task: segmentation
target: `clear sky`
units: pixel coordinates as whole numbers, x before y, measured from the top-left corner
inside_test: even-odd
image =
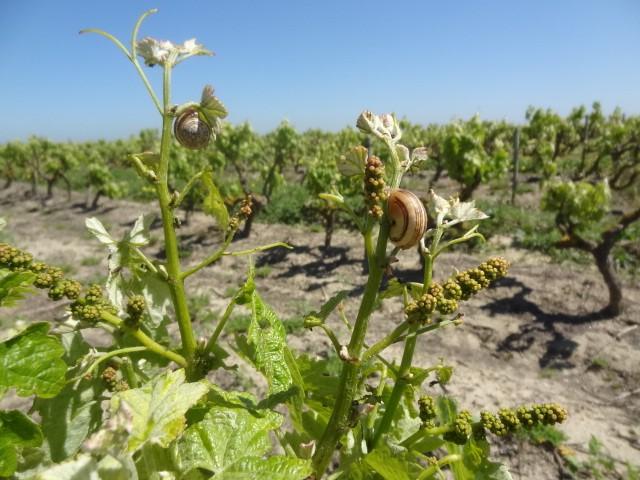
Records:
[[[352,124],[364,108],[379,112],[392,111],[417,123],[444,122],[478,113],[487,118],[521,121],[528,105],[551,107],[565,114],[574,106],[600,100],[607,112],[618,106],[631,115],[640,113],[640,0],[434,0],[394,1],[302,0],[276,1],[114,0],[104,1],[0,0],[0,141],[37,134],[60,140],[122,137],[158,125],[159,118],[132,66],[114,46],[101,36],[77,35],[80,28],[97,27],[111,32],[128,43],[131,29],[141,11],[157,6],[159,13],[147,19],[140,34],[181,42],[194,36],[217,56],[193,58],[178,66],[174,74],[175,102],[198,100],[203,84],[211,83],[229,110],[232,122],[248,120],[262,133],[288,118],[299,130],[314,127],[335,130]],[[150,73],[156,85],[160,73],[157,67]]]

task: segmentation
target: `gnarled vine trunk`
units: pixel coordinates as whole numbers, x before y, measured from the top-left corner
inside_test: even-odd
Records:
[[[615,274],[611,260],[610,249],[606,244],[599,244],[592,252],[598,269],[608,289],[609,297],[608,305],[603,309],[603,313],[607,316],[615,317],[622,312],[622,290],[618,279]]]

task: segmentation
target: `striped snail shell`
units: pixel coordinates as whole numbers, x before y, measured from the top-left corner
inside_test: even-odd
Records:
[[[407,190],[400,189],[396,189],[389,194],[388,201],[388,215],[390,222],[390,228],[389,237],[396,247],[403,249],[407,249],[417,244],[421,239],[424,234],[427,223],[427,214],[424,206],[420,199],[413,193]]]
[[[179,143],[184,147],[195,150],[205,148],[208,144],[212,134],[211,128],[206,122],[201,119],[197,110],[190,108],[181,113],[176,119],[174,123],[174,134]]]

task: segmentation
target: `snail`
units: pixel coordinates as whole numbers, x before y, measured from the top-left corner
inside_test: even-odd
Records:
[[[207,123],[200,118],[199,113],[196,109],[190,108],[181,113],[176,119],[174,123],[174,134],[179,143],[183,146],[187,148],[196,150],[201,149],[207,146],[212,135],[212,129]]]
[[[400,189],[396,189],[389,194],[388,201],[388,215],[390,222],[390,228],[389,237],[396,247],[402,249],[406,249],[410,248],[418,243],[424,234],[427,223],[427,213],[420,199],[413,193],[407,190]]]

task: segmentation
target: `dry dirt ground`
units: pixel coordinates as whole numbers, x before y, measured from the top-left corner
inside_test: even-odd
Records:
[[[441,357],[456,369],[447,390],[459,399],[462,406],[474,412],[525,403],[554,401],[562,404],[571,412],[568,421],[560,427],[570,439],[565,444],[583,458],[590,436],[595,435],[615,460],[640,465],[640,287],[628,278],[623,286],[627,304],[624,314],[613,320],[595,320],[589,315],[606,303],[606,291],[595,269],[577,265],[551,263],[546,256],[511,248],[506,238],[489,243],[481,253],[451,253],[443,255],[437,265],[436,278],[445,278],[456,269],[472,267],[490,255],[501,254],[513,263],[507,278],[463,305],[464,324],[420,338],[416,356],[420,366],[433,365]],[[257,288],[283,319],[299,318],[342,289],[351,292],[345,303],[347,315],[353,319],[366,277],[362,270],[362,248],[358,234],[338,230],[332,250],[325,254],[321,249],[324,234],[307,228],[256,224],[251,238],[233,243],[232,249],[238,250],[276,241],[287,241],[294,250],[277,250],[256,256],[259,275]],[[84,218],[96,215],[117,236],[130,226],[139,212],[154,212],[154,206],[123,201],[105,201],[100,209],[90,212],[83,209],[84,197],[75,194],[69,204],[62,194],[43,208],[39,202],[21,197],[23,186],[0,192],[0,216],[7,219],[9,240],[43,260],[66,268],[74,278],[98,282],[106,277],[105,250],[85,231]],[[186,288],[206,306],[199,311],[220,312],[228,302],[229,291],[243,280],[249,260],[245,257],[224,257],[222,261],[190,278]],[[517,440],[498,444],[493,453],[508,463],[515,479],[545,479],[568,478],[556,451]],[[189,226],[179,229],[182,243],[190,253],[185,261],[192,264],[214,249],[219,235],[209,227],[212,221],[196,213]],[[0,311],[0,326],[7,328],[15,320],[49,320],[64,316],[65,304],[49,302],[41,293],[17,309]],[[402,319],[401,304],[388,300],[372,318],[368,341],[374,342]],[[294,350],[325,356],[331,346],[322,333],[298,328],[289,337]],[[412,251],[403,253],[394,268],[397,275],[405,280],[418,276],[417,255]],[[344,341],[348,337],[335,315],[329,320]],[[402,348],[398,344],[386,352],[389,358],[397,360]],[[160,242],[147,248],[150,255],[161,255]],[[243,383],[261,388],[260,379],[254,378]],[[152,229],[152,236],[160,240],[161,228]],[[200,329],[212,330],[210,325],[199,325]]]

